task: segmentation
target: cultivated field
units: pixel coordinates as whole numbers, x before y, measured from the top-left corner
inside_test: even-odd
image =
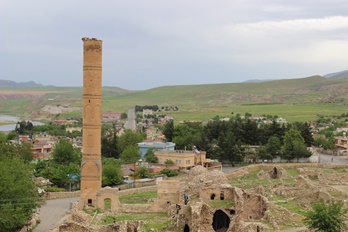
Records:
[[[163,113],[173,116],[176,121],[193,120],[207,120],[217,115],[230,117],[232,113],[243,115],[247,112],[257,115],[276,115],[292,121],[305,121],[317,119],[317,115],[340,115],[347,112],[348,98],[348,79],[333,80],[318,76],[308,77],[308,78],[272,81],[257,83],[235,83],[181,86],[167,86],[141,91],[129,91],[114,87],[103,87],[103,112],[125,112],[137,105],[177,106],[180,110]],[[46,105],[62,105],[76,107],[82,107],[82,87],[42,87],[33,89],[0,89],[0,113],[13,115],[28,119],[37,120],[78,116],[82,116],[82,110],[68,111],[57,114],[42,111]]]

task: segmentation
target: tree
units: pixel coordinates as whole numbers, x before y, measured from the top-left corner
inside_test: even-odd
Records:
[[[117,136],[117,132],[116,125],[114,124],[110,125],[104,125],[102,126],[101,135],[101,153],[103,157],[104,157],[111,158],[109,157],[117,158],[119,157],[119,153],[118,148],[119,137]]]
[[[314,140],[312,134],[310,126],[306,122],[304,123],[297,122],[293,124],[301,133],[301,135],[304,139],[306,146],[309,147],[311,146]]]
[[[124,111],[122,114],[121,112],[121,119],[127,119],[128,116],[127,115]]]
[[[269,153],[265,147],[261,147],[261,146],[257,148],[256,151],[258,158],[262,159],[263,160],[272,160],[273,158],[273,156]]]
[[[72,163],[68,164],[54,164],[50,166],[49,172],[43,172],[44,176],[43,177],[47,178],[58,187],[64,187],[69,190],[69,185],[71,180],[71,176],[76,176],[79,180],[80,176],[80,166],[76,164]]]
[[[269,157],[265,159],[273,159],[280,154],[281,148],[281,143],[278,137],[277,136],[273,136],[268,139],[268,142],[265,147],[266,149],[267,154],[269,154]]]
[[[174,161],[169,159],[165,161],[164,164],[167,165],[174,165]]]
[[[20,121],[22,122],[17,122],[16,127],[15,129],[18,134],[25,134],[27,135],[32,134],[33,128],[33,124],[29,121]]]
[[[198,142],[199,144],[202,136],[201,135],[203,131],[203,129],[200,122],[198,123],[194,123],[186,122],[185,124],[181,124],[175,127],[174,132],[174,136],[172,140],[175,144],[176,145],[176,149],[182,149],[182,150],[186,149],[190,149],[194,146],[198,146]]]
[[[313,210],[307,212],[306,219],[305,217],[304,222],[308,227],[310,229],[315,229],[316,231],[331,232],[336,232],[345,231],[346,227],[344,220],[348,211],[347,209],[343,209],[344,203],[341,201],[327,201],[325,205],[323,198],[318,201],[320,202],[315,202],[311,204]]]
[[[158,159],[155,155],[154,152],[154,148],[149,148],[145,154],[144,156],[146,161],[146,162],[151,163],[158,163]]]
[[[121,153],[129,146],[136,146],[138,142],[139,143],[143,141],[145,139],[146,135],[145,133],[138,132],[127,129],[126,129],[123,134],[119,137],[118,144],[118,152]]]
[[[161,171],[160,173],[165,175],[169,177],[177,176],[178,174],[178,172],[174,170],[168,169],[170,168],[166,168],[162,170]]]
[[[174,121],[172,120],[167,121],[164,125],[163,134],[164,135],[165,135],[167,141],[170,142],[172,141],[174,134]]]
[[[115,160],[111,158],[109,159],[105,159],[103,160],[102,171],[102,185],[103,187],[108,186],[116,185],[124,183],[123,182],[123,174],[121,170],[121,166],[120,163]]]
[[[32,161],[33,157],[33,155],[31,149],[31,144],[29,143],[24,142],[21,144],[9,144],[6,142],[0,142],[0,158],[3,157],[8,157],[12,158],[16,157],[28,162]]]
[[[309,153],[304,152],[304,148],[306,150],[305,142],[302,136],[301,135],[300,131],[294,128],[292,128],[287,132],[286,132],[283,138],[282,157],[283,158],[290,160],[295,158],[299,159],[301,157],[308,157]]]
[[[129,146],[124,149],[124,150],[120,155],[121,160],[125,163],[128,164],[135,164],[141,157],[141,153],[138,146]]]
[[[12,158],[8,157],[2,157],[0,160],[0,170],[1,174],[0,183],[0,230],[6,232],[16,231],[25,225],[32,216],[35,210],[39,205],[39,197],[36,189],[31,177],[31,171],[29,165],[17,157]]]
[[[80,149],[78,148],[73,147],[72,143],[67,140],[60,140],[54,147],[52,153],[53,161],[55,164],[68,165],[72,163],[80,165],[82,155]]]
[[[142,166],[140,167],[135,170],[135,175],[140,177],[141,178],[146,178],[150,176],[150,172],[149,171],[145,166]]]

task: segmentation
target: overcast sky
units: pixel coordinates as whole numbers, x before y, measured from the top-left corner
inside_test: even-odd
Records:
[[[102,0],[98,1],[80,0],[0,0],[0,79],[19,82],[34,81],[40,84],[62,86],[82,86],[83,37],[93,37],[103,40],[103,85],[119,87],[132,90],[150,89],[159,86],[216,83],[234,83],[254,79],[278,79],[299,78],[318,74],[322,75],[348,69],[348,0],[342,0],[163,0]]]

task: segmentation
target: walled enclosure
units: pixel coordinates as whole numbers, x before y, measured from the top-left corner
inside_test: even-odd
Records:
[[[95,206],[96,194],[101,188],[101,174],[102,170],[101,163],[101,129],[102,89],[102,41],[94,38],[82,38],[84,47],[83,64],[83,139],[84,137],[83,147],[81,169],[81,199],[87,204]]]

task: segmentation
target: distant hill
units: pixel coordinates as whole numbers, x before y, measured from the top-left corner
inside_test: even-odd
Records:
[[[7,80],[0,80],[0,88],[25,88],[38,87],[42,87],[45,85],[35,83],[34,81],[24,82],[18,82]]]
[[[346,70],[339,72],[331,73],[324,75],[324,77],[329,78],[333,80],[343,79],[344,78],[348,78],[348,70]]]
[[[251,79],[243,82],[244,83],[256,83],[270,81],[274,80],[272,79]]]
[[[329,78],[317,75],[303,78],[264,81],[260,82],[189,85],[163,86],[142,91],[132,91],[121,89],[117,87],[109,87],[103,86],[103,112],[126,112],[138,105],[178,106],[180,111],[164,113],[175,117],[176,120],[206,120],[217,115],[229,115],[233,112],[252,112],[260,115],[265,114],[278,115],[285,118],[295,120],[312,120],[318,115],[339,115],[347,112],[348,100],[348,78],[333,78],[344,73],[334,74]],[[67,114],[53,115],[48,115],[41,110],[48,105],[67,105],[81,107],[82,101],[83,87],[50,87],[39,85],[41,87],[23,88],[0,88],[0,100],[3,100],[0,109],[2,114],[17,115],[37,120],[53,117],[68,117],[81,115],[81,111]]]

